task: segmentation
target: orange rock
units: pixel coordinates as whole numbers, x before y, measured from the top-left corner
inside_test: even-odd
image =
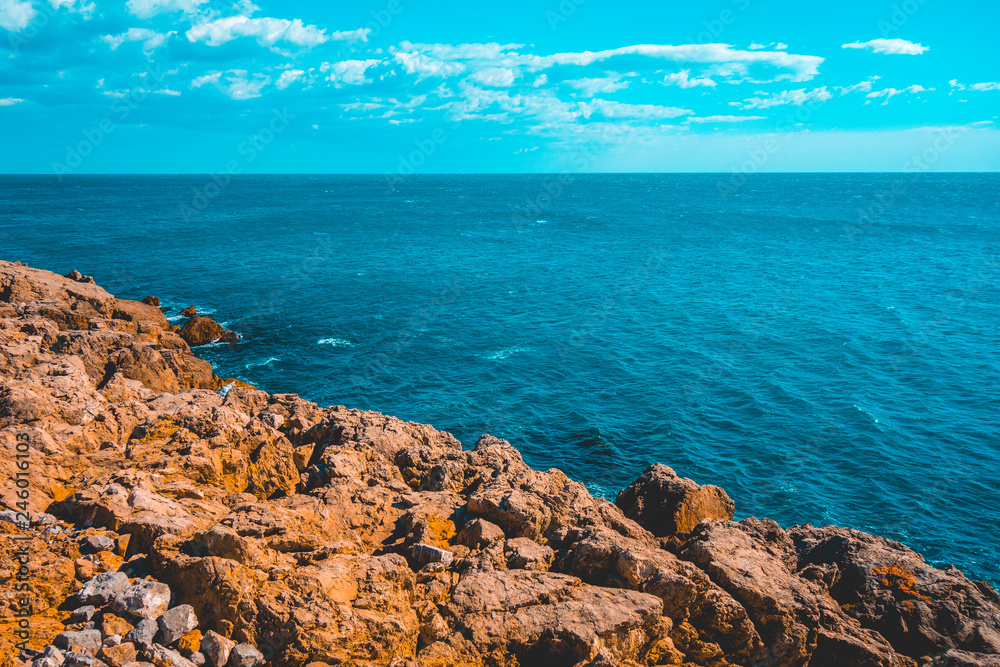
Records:
[[[134,626],[124,619],[107,611],[102,617],[100,623],[100,627],[102,634],[105,638],[117,635],[124,637]]]
[[[188,656],[192,653],[200,651],[202,637],[202,633],[196,629],[189,632],[179,639],[177,644],[177,648],[183,655]]]

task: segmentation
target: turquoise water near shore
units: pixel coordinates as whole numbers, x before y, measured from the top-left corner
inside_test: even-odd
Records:
[[[729,175],[414,176],[389,184],[383,176],[245,176],[221,186],[205,176],[0,177],[0,257],[62,272],[78,268],[121,297],[160,296],[173,318],[192,304],[244,336],[242,343],[199,348],[221,376],[236,376],[272,392],[293,391],[318,402],[373,409],[450,430],[468,447],[484,432],[509,439],[535,468],[558,467],[609,499],[652,462],[665,462],[685,476],[724,487],[736,502],[738,516],[769,516],[787,526],[804,522],[845,525],[901,540],[938,565],[955,563],[973,577],[1000,581],[1000,400],[1000,175],[839,175],[755,175],[724,197],[718,187]]]

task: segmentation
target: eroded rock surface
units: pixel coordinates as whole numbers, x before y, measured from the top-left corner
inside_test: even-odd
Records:
[[[652,466],[611,504],[555,470],[533,471],[509,442],[485,435],[468,450],[447,432],[387,416],[338,406],[323,408],[291,394],[270,394],[216,376],[188,345],[219,339],[221,330],[193,317],[184,336],[171,332],[153,297],[141,303],[116,299],[81,274],[72,278],[0,261],[0,442],[3,492],[0,535],[0,665],[60,665],[256,667],[312,665],[635,667],[640,664],[724,667],[996,665],[1000,659],[1000,596],[987,584],[969,581],[957,570],[935,570],[903,545],[852,530],[804,526],[787,531],[767,520],[732,521],[734,505],[723,490],[681,478],[666,466]],[[19,575],[30,579],[31,637],[23,649],[16,646]],[[16,506],[17,454],[27,447],[30,464],[27,524]]]

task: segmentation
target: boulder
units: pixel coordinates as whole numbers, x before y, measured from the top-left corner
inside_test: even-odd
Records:
[[[78,592],[77,597],[83,604],[101,606],[105,605],[115,597],[128,589],[130,584],[128,576],[120,572],[106,572],[97,575],[85,583],[82,589]]]
[[[788,532],[795,546],[800,574],[804,577],[819,583],[848,615],[866,627],[877,631],[901,653],[914,658],[952,651],[1000,655],[1000,595],[986,583],[970,581],[956,568],[937,569],[928,565],[921,556],[898,542],[845,528],[801,526]]]
[[[185,658],[178,652],[158,644],[153,644],[146,652],[155,667],[194,667],[194,663]]]
[[[185,635],[196,628],[198,624],[198,619],[191,605],[183,604],[168,610],[157,618],[158,630],[156,638],[158,642],[168,646],[173,644]]]
[[[56,635],[54,642],[55,646],[65,650],[69,650],[74,647],[79,647],[77,649],[94,657],[101,648],[102,644],[101,634],[98,630],[67,631]]]
[[[209,630],[205,634],[201,642],[200,648],[209,662],[215,667],[224,667],[228,662],[231,651],[236,646],[235,642],[213,631]]]
[[[91,553],[103,551],[113,551],[115,548],[115,540],[104,535],[94,535],[89,537],[84,541],[84,545]]]
[[[123,638],[124,642],[131,643],[140,648],[146,651],[152,645],[159,628],[156,620],[152,618],[143,618],[137,623],[135,627],[126,634]]]
[[[124,665],[135,662],[138,654],[136,647],[131,643],[126,642],[111,646],[106,646],[101,650],[100,657],[111,667],[124,667]]]
[[[505,547],[505,554],[507,558],[507,566],[511,569],[521,569],[543,571],[548,570],[554,561],[554,552],[551,548],[541,545],[534,541],[526,538],[514,538],[507,541]]]
[[[658,537],[689,533],[704,519],[729,520],[734,516],[735,505],[723,489],[712,485],[700,486],[690,479],[680,478],[670,467],[660,464],[654,464],[645,470],[641,476],[618,494],[615,503],[629,517]]]
[[[202,316],[193,316],[184,324],[178,333],[187,343],[193,347],[207,344],[217,340],[225,342],[238,342],[238,336],[232,332],[225,330],[210,317]]]
[[[263,654],[250,644],[239,644],[232,649],[228,663],[230,667],[257,667],[265,662]]]
[[[115,611],[122,612],[146,619],[155,619],[168,609],[172,594],[168,585],[159,582],[140,579],[117,595],[112,602],[112,607]]]

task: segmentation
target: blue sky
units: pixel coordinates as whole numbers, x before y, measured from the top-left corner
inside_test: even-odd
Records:
[[[994,171],[1000,169],[1000,44],[994,33],[1000,21],[1000,3],[990,0],[849,0],[833,4],[754,0],[720,0],[696,3],[589,0],[511,1],[500,4],[389,0],[349,3],[255,0],[0,0],[0,173],[368,172],[381,173],[615,171]]]

